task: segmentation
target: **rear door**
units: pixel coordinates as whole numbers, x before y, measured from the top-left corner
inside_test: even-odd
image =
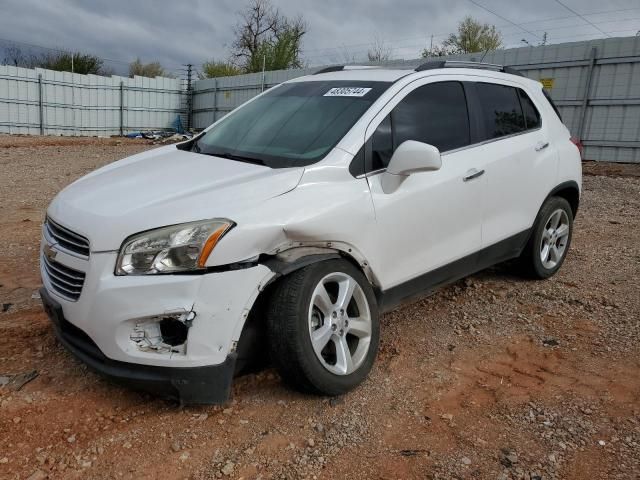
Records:
[[[537,107],[521,86],[505,81],[505,83],[473,82],[475,94],[472,105],[478,110],[483,128],[484,143],[474,149],[483,163],[487,184],[487,189],[483,214],[483,247],[488,247],[504,240],[524,237],[534,221],[542,201],[554,185],[557,169],[557,155]]]

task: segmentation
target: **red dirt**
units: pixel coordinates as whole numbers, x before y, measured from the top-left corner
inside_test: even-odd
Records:
[[[640,469],[640,295],[640,166],[626,167],[624,178],[617,173],[620,166],[599,167],[585,178],[585,189],[570,254],[560,274],[546,282],[531,282],[512,275],[509,266],[500,266],[447,287],[436,294],[383,317],[381,351],[369,379],[355,391],[335,400],[304,395],[288,390],[272,370],[237,379],[229,406],[184,408],[116,386],[87,370],[58,344],[37,299],[31,297],[40,284],[37,266],[39,230],[47,202],[62,186],[99,165],[149,147],[143,144],[102,140],[67,139],[54,145],[36,137],[0,137],[0,147],[15,142],[0,155],[4,175],[0,182],[3,210],[0,220],[0,300],[8,309],[0,315],[0,376],[36,370],[39,376],[16,392],[8,385],[0,388],[0,478],[185,478],[355,478],[369,479],[424,478],[544,478],[581,479],[636,478]]]

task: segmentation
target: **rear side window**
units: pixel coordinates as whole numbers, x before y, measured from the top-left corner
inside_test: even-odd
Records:
[[[525,120],[516,88],[497,84],[477,83],[477,89],[478,97],[480,101],[485,127],[485,139],[493,139],[521,132],[526,129]]]
[[[406,140],[414,140],[433,145],[443,152],[470,145],[470,130],[466,99],[462,84],[458,82],[440,82],[422,86],[409,93],[380,124],[371,138],[371,171],[386,168],[395,149]]]
[[[541,124],[541,119],[540,114],[536,108],[533,102],[523,89],[518,89],[518,93],[520,97],[520,100],[525,119],[525,125],[527,130],[531,130],[535,129],[540,128]]]

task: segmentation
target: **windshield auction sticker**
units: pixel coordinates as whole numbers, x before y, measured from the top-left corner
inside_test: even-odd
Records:
[[[337,97],[335,96],[344,97],[362,97],[368,93],[372,88],[356,87],[335,87],[337,88],[332,88],[322,96],[330,96]]]

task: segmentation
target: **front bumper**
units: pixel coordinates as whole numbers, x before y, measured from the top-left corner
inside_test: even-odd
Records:
[[[40,293],[45,311],[53,323],[56,336],[68,350],[94,370],[111,378],[117,382],[126,386],[178,401],[182,404],[210,404],[223,403],[229,398],[235,366],[236,354],[231,352],[223,363],[218,365],[179,368],[144,365],[113,360],[106,357],[86,333],[66,320],[61,305],[42,287]]]
[[[43,238],[41,257],[41,274],[44,286],[41,292],[44,305],[55,326],[57,336],[70,351],[92,368],[133,387],[176,399],[183,403],[221,403],[228,398],[235,365],[236,350],[245,322],[256,299],[275,274],[267,266],[259,265],[201,274],[129,276],[114,276],[117,252],[91,252],[90,257],[81,258]],[[178,338],[162,332],[162,342],[158,344],[157,327],[167,318],[180,318],[182,333]],[[82,280],[80,293],[73,298],[60,289],[60,282],[70,280],[61,272],[70,272]],[[179,339],[167,349],[166,338]]]
[[[55,262],[84,273],[86,277],[79,297],[75,302],[59,294],[53,286],[41,259],[41,272],[44,286],[49,294],[61,307],[66,320],[86,333],[104,355],[111,360],[152,366],[182,368],[215,365],[224,363],[239,339],[246,319],[258,295],[274,274],[268,267],[261,265],[243,269],[191,275],[114,276],[116,253],[92,253],[89,260],[75,258],[55,245],[50,247],[57,252]],[[183,351],[157,352],[141,349],[132,339],[132,332],[149,318],[182,313],[194,316],[189,328]]]

